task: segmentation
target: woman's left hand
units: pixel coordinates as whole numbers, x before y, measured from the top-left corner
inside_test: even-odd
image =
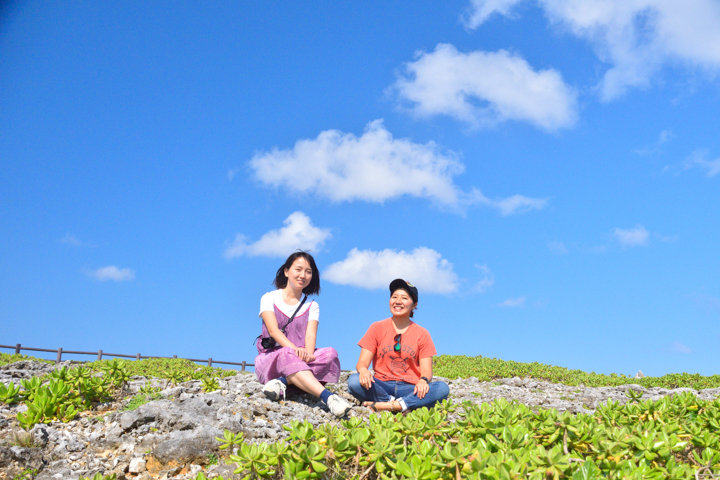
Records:
[[[429,384],[423,379],[421,379],[415,384],[414,393],[418,398],[423,399],[428,392],[429,390]]]
[[[307,347],[303,347],[306,352],[307,356],[307,360],[304,361],[308,362],[311,362],[315,360],[314,350],[310,351]]]
[[[309,351],[305,347],[301,347],[296,349],[296,354],[302,361],[307,362],[311,362],[315,360],[315,358],[314,353]]]

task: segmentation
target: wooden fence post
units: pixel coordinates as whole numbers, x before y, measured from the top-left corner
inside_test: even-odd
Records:
[[[17,343],[19,344],[16,344],[15,350],[15,354],[19,354],[21,350],[21,344]]]
[[[63,350],[61,346],[57,351],[57,356],[56,363],[60,363],[61,362],[62,352]]]
[[[98,350],[98,355],[97,359],[99,362],[102,358],[103,352],[102,350]]]
[[[136,360],[140,361],[139,360],[141,359],[141,355],[142,354],[138,353],[136,355]]]
[[[212,360],[211,356],[208,360],[208,366],[211,367],[212,367]]]
[[[246,369],[246,361],[242,361],[242,370],[240,371],[245,371]]]

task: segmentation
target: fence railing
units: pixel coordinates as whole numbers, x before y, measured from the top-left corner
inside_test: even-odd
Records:
[[[132,355],[125,354],[109,353],[99,350],[92,352],[65,350],[61,347],[56,349],[46,349],[21,346],[21,344],[17,344],[13,346],[5,345],[0,345],[0,348],[10,349],[14,350],[14,353],[19,354],[23,351],[29,351],[57,353],[56,359],[56,363],[61,362],[63,354],[84,355],[96,355],[98,360],[102,360],[103,357],[109,357],[132,358],[136,360],[156,358],[179,358],[188,360],[199,363],[207,363],[208,367],[214,364],[241,366],[241,371],[245,371],[247,367],[254,367],[254,364],[245,361],[239,362],[218,361],[211,358],[205,359],[198,359],[179,357],[176,354],[171,357],[159,356],[146,356],[139,353]]]

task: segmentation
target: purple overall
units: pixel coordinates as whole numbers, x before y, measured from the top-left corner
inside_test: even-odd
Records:
[[[264,384],[273,379],[285,377],[304,370],[310,370],[320,383],[337,383],[340,373],[340,364],[337,352],[333,347],[316,348],[315,353],[315,361],[307,363],[299,359],[293,349],[288,347],[277,347],[273,349],[264,349],[261,345],[261,338],[270,336],[265,325],[262,321],[262,334],[255,344],[259,352],[254,361],[256,375],[259,381]],[[305,347],[305,337],[310,309],[309,308],[301,315],[296,316],[287,328],[285,333],[286,337],[298,347]],[[274,310],[279,328],[285,326],[290,319],[274,305]]]

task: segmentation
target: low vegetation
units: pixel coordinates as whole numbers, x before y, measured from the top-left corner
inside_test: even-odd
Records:
[[[690,479],[700,470],[711,472],[720,470],[720,401],[707,402],[686,393],[654,402],[637,399],[622,406],[611,402],[601,407],[593,414],[573,414],[541,409],[534,411],[524,405],[512,404],[501,399],[489,404],[476,405],[467,403],[459,407],[447,401],[431,410],[421,409],[404,416],[385,413],[380,416],[370,416],[367,422],[357,418],[343,421],[343,428],[324,426],[313,428],[310,424],[297,422],[286,427],[290,432],[289,440],[268,444],[241,444],[229,458],[243,478],[312,478],[503,479]],[[447,416],[457,408],[460,420],[450,421]],[[218,441],[227,445],[229,433]]]
[[[628,390],[628,403],[607,402],[591,414],[574,414],[530,407],[501,399],[485,404],[443,402],[430,410],[421,409],[405,415],[381,414],[343,420],[340,426],[318,425],[297,421],[285,426],[289,438],[273,443],[248,443],[241,432],[227,431],[217,439],[220,455],[213,461],[234,465],[234,473],[241,478],[353,479],[528,479],[532,480],[667,479],[716,478],[720,473],[720,400],[705,401],[688,392],[654,401],[643,400],[640,391]],[[28,404],[28,413],[17,416],[23,427],[53,419],[68,421],[80,410],[91,408],[96,402],[118,395],[131,374],[168,379],[168,383],[194,379],[202,380],[206,390],[218,387],[216,378],[236,372],[211,370],[178,361],[125,361],[111,360],[56,371],[46,377],[0,387],[0,402]],[[530,377],[569,385],[608,386],[634,383],[650,387],[702,389],[720,387],[720,376],[703,377],[686,373],[636,379],[621,375],[602,375],[532,363],[528,364],[475,357],[438,356],[435,374],[449,378],[474,377],[486,381],[508,377]],[[160,394],[150,387],[136,396],[136,404]],[[90,480],[113,480],[112,476],[97,475]],[[194,480],[209,480],[202,472]]]
[[[636,378],[615,374],[605,375],[541,364],[536,362],[526,363],[500,360],[494,358],[442,355],[435,358],[434,363],[434,373],[439,376],[453,379],[475,377],[482,381],[490,381],[501,378],[526,377],[567,385],[582,385],[594,387],[636,384],[647,388],[654,387],[659,387],[671,389],[683,387],[691,388],[696,390],[720,387],[720,375],[702,376],[698,374],[676,373],[665,375],[661,377],[648,377]]]
[[[63,367],[45,376],[22,380],[17,385],[12,382],[5,384],[0,383],[0,402],[7,404],[24,403],[28,410],[17,414],[17,419],[21,427],[28,430],[38,423],[48,423],[54,420],[68,422],[74,419],[80,412],[91,410],[100,403],[123,398],[125,394],[124,388],[131,376],[140,376],[164,379],[170,384],[176,384],[191,380],[200,380],[205,391],[212,391],[220,387],[216,377],[224,377],[237,374],[235,370],[225,370],[217,368],[199,366],[190,361],[181,359],[150,359],[135,361],[113,359],[79,364],[72,368]],[[150,401],[161,397],[159,390],[154,387],[147,387],[129,401],[126,408],[132,409]],[[38,360],[31,357],[16,355],[0,354],[0,366],[19,360]]]

